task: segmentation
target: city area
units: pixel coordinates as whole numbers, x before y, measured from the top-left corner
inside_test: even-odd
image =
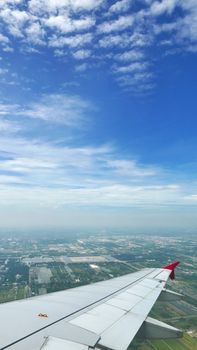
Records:
[[[152,310],[151,316],[185,331],[183,338],[176,340],[152,340],[142,341],[136,338],[129,349],[150,350],[163,350],[167,349],[176,350],[193,350],[197,348],[197,258],[196,254],[197,248],[197,241],[195,236],[177,236],[170,235],[166,236],[146,235],[139,234],[135,235],[116,233],[105,234],[107,233],[71,234],[67,233],[56,234],[44,232],[30,234],[14,232],[1,233],[0,240],[0,303],[31,297],[108,279],[139,270],[145,267],[161,267],[173,260],[180,260],[181,264],[176,273],[176,280],[169,282],[169,289],[176,291],[184,295],[183,300],[169,303],[158,302]]]

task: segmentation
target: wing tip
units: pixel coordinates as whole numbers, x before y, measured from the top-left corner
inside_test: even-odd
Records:
[[[170,275],[169,277],[173,280],[175,279],[175,275],[174,271],[176,267],[180,264],[180,261],[175,261],[177,262],[174,262],[163,267],[163,269],[166,269],[171,271]]]
[[[175,261],[177,262],[174,262],[163,267],[165,269],[167,269],[173,271],[180,263],[180,261]]]

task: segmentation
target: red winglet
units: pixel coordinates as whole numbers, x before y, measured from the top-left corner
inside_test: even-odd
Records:
[[[175,274],[174,272],[175,268],[181,263],[178,261],[173,263],[172,263],[163,267],[165,269],[171,270],[170,276],[169,276],[172,280],[175,279]]]

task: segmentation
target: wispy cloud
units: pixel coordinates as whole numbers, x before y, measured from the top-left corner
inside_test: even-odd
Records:
[[[79,147],[51,142],[46,142],[34,139],[28,139],[17,136],[14,138],[6,135],[0,139],[0,154],[1,158],[0,169],[0,178],[1,202],[5,205],[22,205],[25,203],[34,207],[41,205],[46,208],[63,207],[66,205],[88,206],[86,205],[105,206],[138,206],[143,207],[150,206],[167,206],[185,204],[196,204],[193,195],[193,186],[180,184],[171,182],[166,175],[164,180],[165,170],[154,166],[140,163],[133,159],[128,159],[120,158],[118,150],[109,145],[100,145],[95,147],[88,145]]]
[[[14,174],[18,173],[27,176],[26,180],[30,179],[30,184],[39,184],[41,186],[65,185],[69,183],[75,186],[88,187],[95,183],[105,182],[105,184],[124,180],[124,183],[132,181],[136,181],[136,179],[150,177],[156,175],[157,170],[152,167],[138,165],[135,161],[121,160],[116,159],[117,155],[115,149],[110,146],[103,145],[96,147],[87,146],[81,147],[77,147],[67,146],[59,144],[42,142],[38,140],[28,140],[24,138],[15,138],[14,140],[10,137],[3,137],[0,141],[0,146],[1,152],[6,152],[7,156],[1,163],[1,170],[8,171]],[[40,176],[40,182],[37,182]],[[106,177],[106,170],[108,175]]]
[[[166,170],[152,164],[145,164],[121,152],[111,144],[104,144],[92,145],[87,141],[77,145],[69,140],[54,137],[49,140],[42,122],[47,126],[52,125],[62,129],[62,125],[75,131],[78,126],[83,126],[85,120],[87,124],[94,108],[90,101],[84,101],[80,96],[60,95],[45,95],[35,102],[31,102],[25,106],[6,104],[1,105],[1,117],[0,128],[1,132],[0,145],[0,179],[1,201],[4,206],[13,206],[20,208],[25,203],[33,208],[62,208],[66,206],[75,205],[82,207],[89,205],[95,206],[124,207],[144,207],[174,206],[185,204],[195,205],[194,186],[173,182],[171,177]],[[39,133],[36,138],[31,132],[34,119],[38,122]],[[26,124],[24,128],[24,117]]]
[[[120,176],[141,177],[153,176],[155,175],[159,172],[158,171],[152,167],[141,167],[137,165],[136,161],[120,160],[112,160],[108,162],[109,167],[113,169],[116,173],[122,175]]]
[[[10,115],[14,113],[18,110],[19,106],[18,104],[1,103],[0,103],[0,115],[3,116]]]
[[[88,101],[85,100],[78,96],[72,95],[52,94],[50,95],[43,95],[38,101],[32,102],[28,104],[3,104],[3,102],[0,106],[0,115],[5,116],[21,116],[25,118],[30,118],[37,119],[51,123],[56,123],[71,127],[76,127],[80,125],[85,122],[86,118],[86,113],[94,109],[93,105]]]
[[[1,120],[0,118],[0,129],[1,135],[6,134],[12,134],[17,132],[21,130],[21,126],[20,123],[11,121],[9,120]]]
[[[1,203],[4,203],[4,206],[13,205],[21,207],[26,202],[26,207],[29,206],[40,208],[40,207],[53,209],[57,208],[61,209],[73,205],[78,207],[93,206],[128,207],[139,207],[144,208],[149,207],[156,208],[165,206],[172,207],[178,205],[188,204],[188,201],[192,206],[192,200],[185,199],[185,189],[182,189],[175,185],[157,186],[127,186],[119,184],[112,186],[98,186],[90,188],[66,188],[66,186],[61,188],[34,187],[34,189],[26,187],[15,187],[11,190],[5,185],[0,185],[1,193]],[[9,183],[9,178],[5,178],[5,182]],[[19,183],[18,178],[13,180]]]

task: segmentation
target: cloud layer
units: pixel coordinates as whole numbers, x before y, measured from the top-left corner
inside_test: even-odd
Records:
[[[35,140],[30,142],[23,138],[19,138],[13,142],[11,137],[2,137],[0,141],[1,156],[0,175],[1,205],[5,206],[9,205],[22,205],[33,206],[40,205],[46,208],[60,208],[71,205],[82,206],[87,206],[91,205],[100,206],[143,207],[173,206],[189,204],[192,205],[196,203],[196,197],[192,194],[190,186],[169,183],[170,180],[162,180],[163,176],[162,169],[155,168],[152,166],[142,165],[131,159],[129,160],[118,158],[118,153],[113,147],[103,145],[96,147],[78,147],[56,145],[48,142],[39,142]]]
[[[0,3],[0,42],[4,51],[11,52],[17,47],[13,44],[18,43],[19,48],[27,52],[30,48],[38,52],[46,48],[54,50],[54,55],[65,57],[69,56],[73,58],[76,71],[80,72],[92,67],[93,63],[99,62],[102,56],[102,62],[109,66],[111,73],[119,84],[124,88],[130,89],[136,92],[144,92],[152,90],[154,77],[151,69],[154,59],[154,50],[161,46],[163,53],[174,53],[182,51],[197,52],[197,4],[195,0],[164,0],[160,1],[154,0],[140,0],[136,1],[128,0],[109,1],[105,0],[22,0],[7,0]]]
[[[150,164],[144,164],[133,157],[124,155],[116,147],[111,144],[90,145],[87,140],[82,145],[78,144],[77,139],[80,133],[88,133],[88,127],[97,109],[91,102],[75,95],[57,94],[50,94],[42,96],[33,102],[26,103],[25,105],[2,103],[0,107],[0,129],[1,133],[0,144],[0,178],[1,206],[23,206],[23,203],[33,208],[39,206],[46,208],[64,208],[71,205],[85,207],[91,205],[95,206],[124,207],[159,207],[196,204],[195,186],[172,182],[173,175],[160,167]],[[57,137],[63,128],[63,137]],[[54,133],[50,130],[50,140],[47,132],[51,127]]]

